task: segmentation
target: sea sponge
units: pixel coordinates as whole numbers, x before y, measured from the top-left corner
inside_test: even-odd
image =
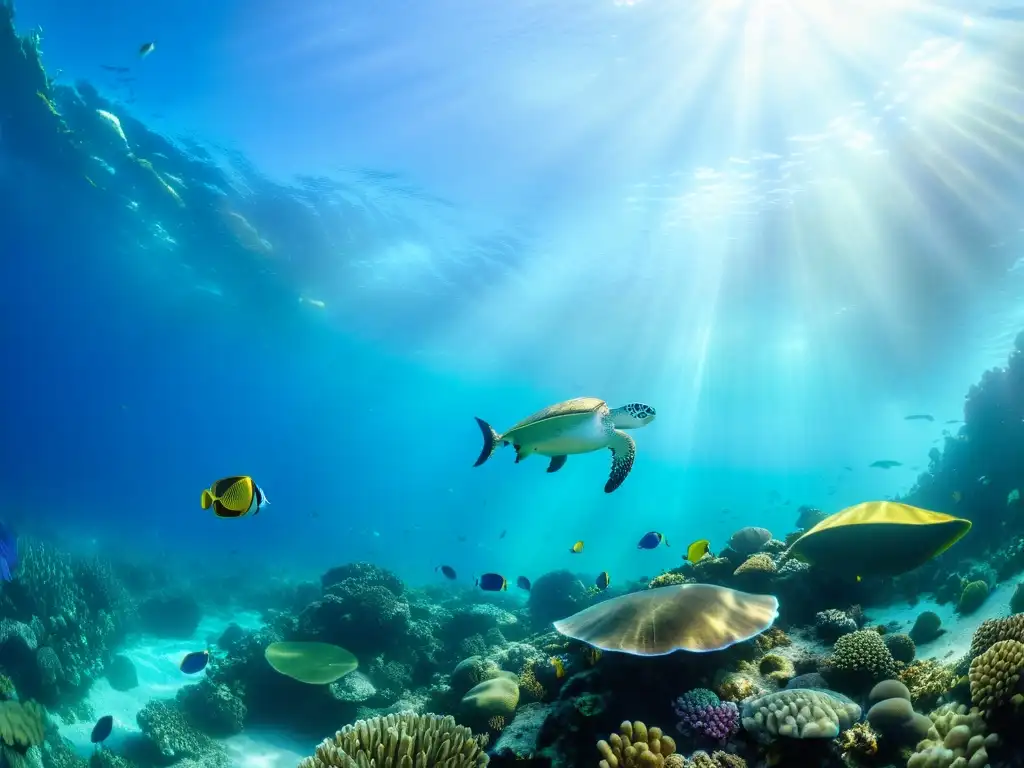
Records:
[[[1015,640],[1003,640],[995,643],[987,650],[972,661],[969,674],[971,699],[973,704],[983,712],[989,712],[1005,704],[1012,699],[1018,702],[1023,701],[1018,691],[1021,669],[1024,665],[1024,644]]]
[[[355,768],[372,764],[379,768],[397,768],[401,766],[413,765],[424,768],[465,768],[486,766],[490,760],[483,749],[487,741],[486,736],[475,737],[470,729],[457,725],[454,718],[428,714],[420,715],[406,712],[363,720],[346,726],[316,747],[315,754],[302,760],[296,768]]]
[[[934,724],[927,738],[919,743],[916,750],[907,761],[907,768],[948,768],[952,766],[974,768],[980,768],[988,764],[987,751],[999,743],[998,735],[987,733],[986,723],[977,709],[968,710],[963,705],[947,704],[928,715]]]
[[[763,656],[758,665],[759,672],[767,678],[779,685],[783,685],[790,679],[795,676],[795,668],[792,661],[785,657],[775,653],[770,653]]]
[[[607,741],[601,740],[597,742],[597,749],[602,758],[599,763],[599,768],[663,768],[667,765],[682,765],[676,761],[667,762],[667,758],[675,753],[676,744],[672,738],[662,733],[661,729],[656,727],[647,728],[642,721],[624,721],[620,726],[620,732],[611,734]]]
[[[460,695],[482,682],[495,678],[500,673],[500,669],[494,661],[477,656],[471,656],[458,663],[452,673],[449,684],[453,692]]]
[[[929,642],[937,638],[945,631],[941,629],[941,619],[937,614],[931,611],[925,611],[918,615],[912,628],[909,633],[910,638],[917,644],[921,644]]]
[[[1000,619],[992,619],[983,621],[974,634],[969,654],[971,659],[975,659],[995,643],[1004,640],[1016,640],[1024,643],[1024,614],[1016,614],[1009,617]]]
[[[741,715],[743,727],[760,741],[769,742],[778,737],[805,739],[823,738],[833,739],[860,719],[861,707],[841,694],[819,689],[787,689],[753,698],[744,702]]]
[[[776,564],[768,554],[760,553],[749,556],[733,573],[734,576],[741,576],[745,574],[754,575],[754,574],[769,575],[776,573],[777,569]]]
[[[33,701],[22,703],[14,701],[2,701],[0,705],[0,737],[5,745],[22,751],[33,745],[41,744],[45,736],[45,712],[39,704]]]
[[[933,708],[941,696],[952,690],[956,683],[957,676],[952,667],[944,665],[937,661],[929,659],[922,661],[915,661],[900,671],[897,678],[906,685],[910,692],[911,701],[920,708],[924,710],[929,710]]]
[[[461,702],[463,709],[471,716],[484,716],[489,717],[497,715],[509,717],[513,715],[519,702],[519,685],[517,676],[508,672],[501,672],[498,676],[480,683],[466,693]]]
[[[957,608],[957,612],[964,615],[972,613],[978,609],[982,605],[989,595],[989,586],[985,581],[979,580],[967,583],[963,588]]]
[[[828,678],[846,682],[851,687],[864,687],[873,682],[891,678],[896,675],[896,666],[892,656],[881,636],[872,630],[861,630],[841,636],[835,643],[833,652],[828,661]]]
[[[909,635],[901,633],[883,635],[883,642],[895,661],[902,662],[908,664],[914,660],[916,653],[916,645]]]

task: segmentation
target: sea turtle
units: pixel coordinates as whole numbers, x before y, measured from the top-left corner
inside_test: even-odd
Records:
[[[632,403],[610,410],[605,401],[592,397],[581,397],[552,405],[519,422],[503,434],[499,434],[484,420],[476,418],[484,439],[484,446],[474,466],[480,466],[489,458],[499,445],[513,445],[516,451],[516,463],[534,453],[552,458],[546,472],[556,472],[565,464],[568,455],[588,453],[605,448],[612,450],[613,460],[609,478],[605,485],[605,492],[610,493],[620,486],[631,470],[635,456],[635,444],[632,438],[621,430],[641,428],[655,419],[655,410],[646,404]]]

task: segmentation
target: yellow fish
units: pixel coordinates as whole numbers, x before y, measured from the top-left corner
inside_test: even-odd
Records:
[[[584,541],[580,540],[574,543],[570,550],[571,553],[577,554],[582,552],[584,548]]]
[[[271,503],[250,476],[232,476],[214,482],[210,488],[202,491],[201,498],[202,509],[213,509],[217,517],[235,518],[244,516],[250,512],[257,514],[263,505]]]
[[[555,670],[556,678],[560,679],[565,675],[564,665],[560,658],[556,657],[551,657],[550,661],[553,666]]]
[[[706,555],[711,553],[709,540],[705,539],[695,541],[688,546],[684,559],[692,563],[696,563]]]

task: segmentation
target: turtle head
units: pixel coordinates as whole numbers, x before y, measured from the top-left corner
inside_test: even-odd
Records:
[[[615,427],[619,429],[635,429],[645,426],[655,419],[656,413],[654,408],[646,404],[634,402],[622,406],[611,411]]]

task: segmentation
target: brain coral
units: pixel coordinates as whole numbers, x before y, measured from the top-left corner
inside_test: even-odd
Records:
[[[895,677],[896,671],[894,660],[881,635],[872,630],[861,630],[841,636],[836,642],[831,656],[828,662],[829,676],[846,682],[852,687],[863,686],[876,681]]]
[[[450,686],[452,690],[460,695],[482,682],[497,677],[500,671],[496,663],[478,656],[471,656],[458,663],[451,675]]]
[[[667,765],[681,765],[677,760],[667,760],[675,751],[675,741],[670,737],[663,734],[660,728],[654,727],[648,729],[642,721],[633,722],[625,721],[620,726],[620,734],[612,733],[607,741],[603,740],[597,742],[597,748],[602,758],[599,763],[599,768],[663,768]]]
[[[519,702],[519,688],[517,676],[513,673],[501,672],[498,676],[480,683],[471,689],[462,699],[462,707],[468,714],[476,717],[485,716],[512,716]]]
[[[1009,617],[1000,619],[992,619],[982,622],[973,637],[969,656],[973,659],[977,657],[997,642],[1004,640],[1016,640],[1024,643],[1024,614],[1016,614]]]
[[[744,729],[763,742],[768,742],[780,737],[803,739],[833,739],[860,719],[861,707],[841,694],[819,689],[788,689],[758,697],[744,702],[742,710],[742,722]]]
[[[987,724],[975,708],[969,712],[963,705],[947,704],[928,715],[934,723],[935,736],[920,742],[915,753],[907,760],[907,768],[949,768],[954,765],[973,768],[988,765],[987,750],[999,743],[996,734],[987,734]]]
[[[995,643],[971,662],[969,675],[971,698],[973,704],[984,712],[989,712],[1013,699],[1021,701],[1018,689],[1021,669],[1024,664],[1024,644],[1014,640],[1004,640]]]
[[[474,737],[470,729],[457,725],[452,717],[443,717],[431,714],[418,715],[407,712],[358,721],[344,728],[317,746],[314,756],[303,759],[296,768],[352,768],[373,765],[377,768],[395,768],[414,765],[420,768],[467,768],[487,765],[488,757],[482,748],[487,738]]]

